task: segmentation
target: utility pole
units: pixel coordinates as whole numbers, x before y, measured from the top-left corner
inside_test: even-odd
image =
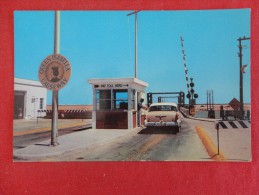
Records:
[[[137,48],[138,44],[138,15],[137,13],[141,11],[135,11],[130,13],[126,16],[130,16],[134,14],[135,16],[135,64],[134,69],[135,67],[134,77],[137,78],[138,74],[138,46]]]
[[[207,110],[211,110],[210,109],[214,110],[214,97],[213,90],[207,90],[206,95],[207,93]]]
[[[213,89],[212,92],[212,108],[214,111],[214,98]]]
[[[213,90],[207,90],[207,104],[208,118],[215,118],[214,102],[214,98],[213,95],[214,97],[213,92]]]
[[[206,96],[207,94],[207,112],[208,110],[208,104],[209,106],[208,100],[209,102],[208,93],[209,93],[207,89]]]
[[[250,40],[250,38],[244,36],[243,38],[239,37],[241,38],[237,39],[239,43],[238,48],[239,46],[239,54],[238,52],[239,60],[239,65],[240,79],[240,83],[239,87],[240,91],[240,119],[243,119],[244,117],[244,112],[243,114],[244,109],[243,94],[243,77],[242,66],[243,68],[242,59],[242,55],[243,57],[242,50],[242,41],[246,40]]]
[[[58,90],[54,90],[52,93],[52,113],[53,113],[52,118],[52,122],[51,140],[51,146],[55,146],[58,145],[57,136],[58,138]],[[59,54],[60,52],[60,11],[55,11],[55,24],[54,41],[54,54]]]

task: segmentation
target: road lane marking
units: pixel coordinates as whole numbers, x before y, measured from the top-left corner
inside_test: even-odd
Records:
[[[216,161],[223,161],[227,160],[222,151],[219,151],[219,156],[218,154],[218,150],[216,146],[215,145],[212,140],[202,127],[198,126],[195,126],[195,128],[200,138],[208,153],[211,158],[212,159]]]
[[[44,132],[51,131],[51,127],[43,127],[45,128],[40,128],[26,131],[14,132],[13,135],[14,136],[29,135],[27,134],[39,133]],[[59,130],[61,128],[73,127],[83,125],[85,125],[85,122],[78,122],[74,123],[66,124],[59,126]]]

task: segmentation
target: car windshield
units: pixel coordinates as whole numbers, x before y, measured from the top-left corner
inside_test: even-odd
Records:
[[[149,109],[150,112],[155,111],[177,111],[177,108],[175,106],[169,105],[158,105],[156,106],[151,106]]]

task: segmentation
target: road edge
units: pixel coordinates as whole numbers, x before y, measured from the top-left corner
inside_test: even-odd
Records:
[[[200,138],[208,153],[212,160],[219,161],[225,161],[227,160],[225,156],[222,151],[219,151],[219,156],[218,153],[217,148],[210,137],[209,136],[201,126],[195,126],[195,128]]]

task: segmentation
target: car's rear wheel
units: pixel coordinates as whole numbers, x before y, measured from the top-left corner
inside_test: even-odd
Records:
[[[175,129],[177,133],[180,131],[180,127],[178,126],[176,126]]]
[[[177,129],[178,127],[178,133],[181,129],[181,123],[178,123]]]

